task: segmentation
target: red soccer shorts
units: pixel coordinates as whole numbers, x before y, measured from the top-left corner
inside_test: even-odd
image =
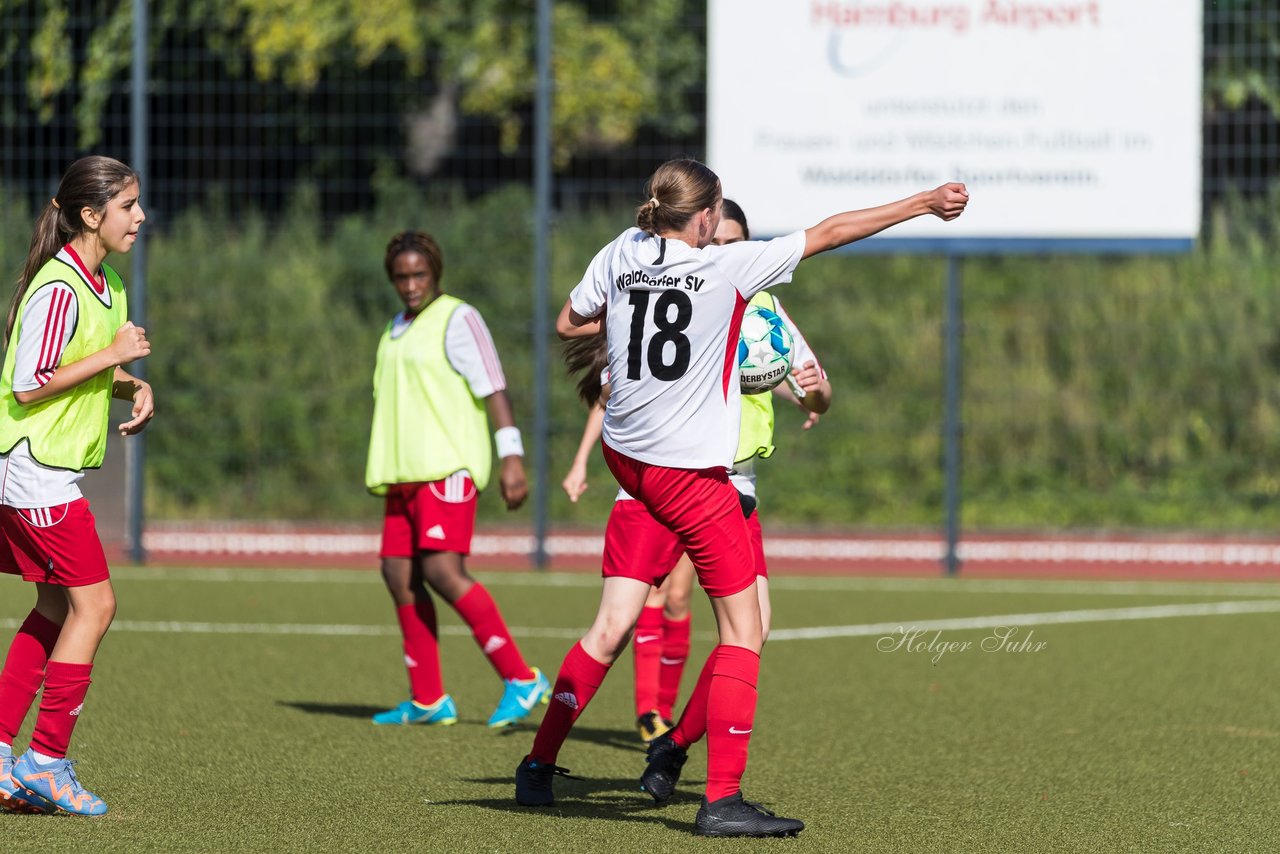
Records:
[[[605,461],[622,489],[643,503],[656,520],[674,532],[695,566],[701,586],[711,597],[724,597],[742,591],[755,582],[756,573],[749,534],[736,490],[729,482],[727,470],[718,468],[697,470],[671,468],[643,463],[618,452],[602,442]]]
[[[0,530],[3,534],[4,547],[0,554],[0,571],[21,575],[27,581],[47,583],[67,587],[79,587],[98,583],[109,578],[109,569],[88,500],[82,497],[66,504],[45,508],[17,508],[0,505]]]
[[[394,484],[390,487],[386,499],[380,558],[409,558],[422,551],[443,551],[469,555],[474,528],[478,493],[470,477],[462,471],[441,480],[427,483]]]
[[[678,536],[654,519],[641,501],[623,499],[615,502],[606,527],[603,557],[603,577],[624,577],[659,586],[674,567],[683,552]]]

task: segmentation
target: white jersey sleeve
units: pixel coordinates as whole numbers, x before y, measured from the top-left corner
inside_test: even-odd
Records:
[[[15,356],[13,391],[33,391],[44,385],[53,377],[78,320],[78,303],[75,293],[69,285],[63,282],[51,282],[42,286],[29,298],[23,311]]]
[[[472,306],[463,304],[456,309],[450,318],[446,329],[445,342],[445,352],[451,366],[466,379],[473,395],[480,400],[506,388],[505,378],[495,345],[487,327],[478,311]]]
[[[718,251],[711,255],[714,261],[735,284],[739,292],[748,300],[758,292],[773,285],[789,282],[796,267],[802,259],[806,242],[804,230],[800,230],[776,239],[765,241],[741,241],[713,248]]]
[[[609,267],[617,241],[614,241],[596,254],[579,284],[571,291],[570,304],[573,310],[583,317],[594,318],[606,307],[610,282]]]
[[[795,368],[801,367],[809,361],[814,361],[821,379],[827,379],[827,375],[822,365],[799,329],[783,308],[780,300],[775,297],[774,301],[777,312],[793,338],[794,353],[792,363]]]

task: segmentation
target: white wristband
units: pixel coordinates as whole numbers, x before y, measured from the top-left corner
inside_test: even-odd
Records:
[[[524,453],[520,430],[514,426],[499,428],[494,435],[495,444],[499,458],[504,458],[510,456],[518,456],[523,457]]]

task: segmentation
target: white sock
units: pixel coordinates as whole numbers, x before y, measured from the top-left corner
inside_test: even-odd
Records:
[[[4,742],[0,742],[0,754],[12,754],[12,744]]]
[[[55,757],[46,755],[33,749],[29,751],[34,759],[40,764],[47,764],[59,761],[64,757]]]

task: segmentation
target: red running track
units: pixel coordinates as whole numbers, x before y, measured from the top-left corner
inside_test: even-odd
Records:
[[[1077,534],[1002,535],[967,534],[960,543],[961,574],[967,577],[1072,578],[1220,580],[1280,580],[1280,540],[1155,536],[1093,536]],[[178,524],[150,525],[143,538],[150,564],[202,566],[375,567],[380,538],[376,529],[249,523]],[[939,535],[861,533],[846,535],[766,532],[766,551],[771,573],[934,576],[941,574],[944,545]],[[484,569],[518,569],[529,565],[535,539],[527,530],[478,530],[468,565]],[[603,539],[599,531],[556,531],[546,541],[552,570],[598,571]],[[111,544],[110,551],[123,560],[121,544]]]

